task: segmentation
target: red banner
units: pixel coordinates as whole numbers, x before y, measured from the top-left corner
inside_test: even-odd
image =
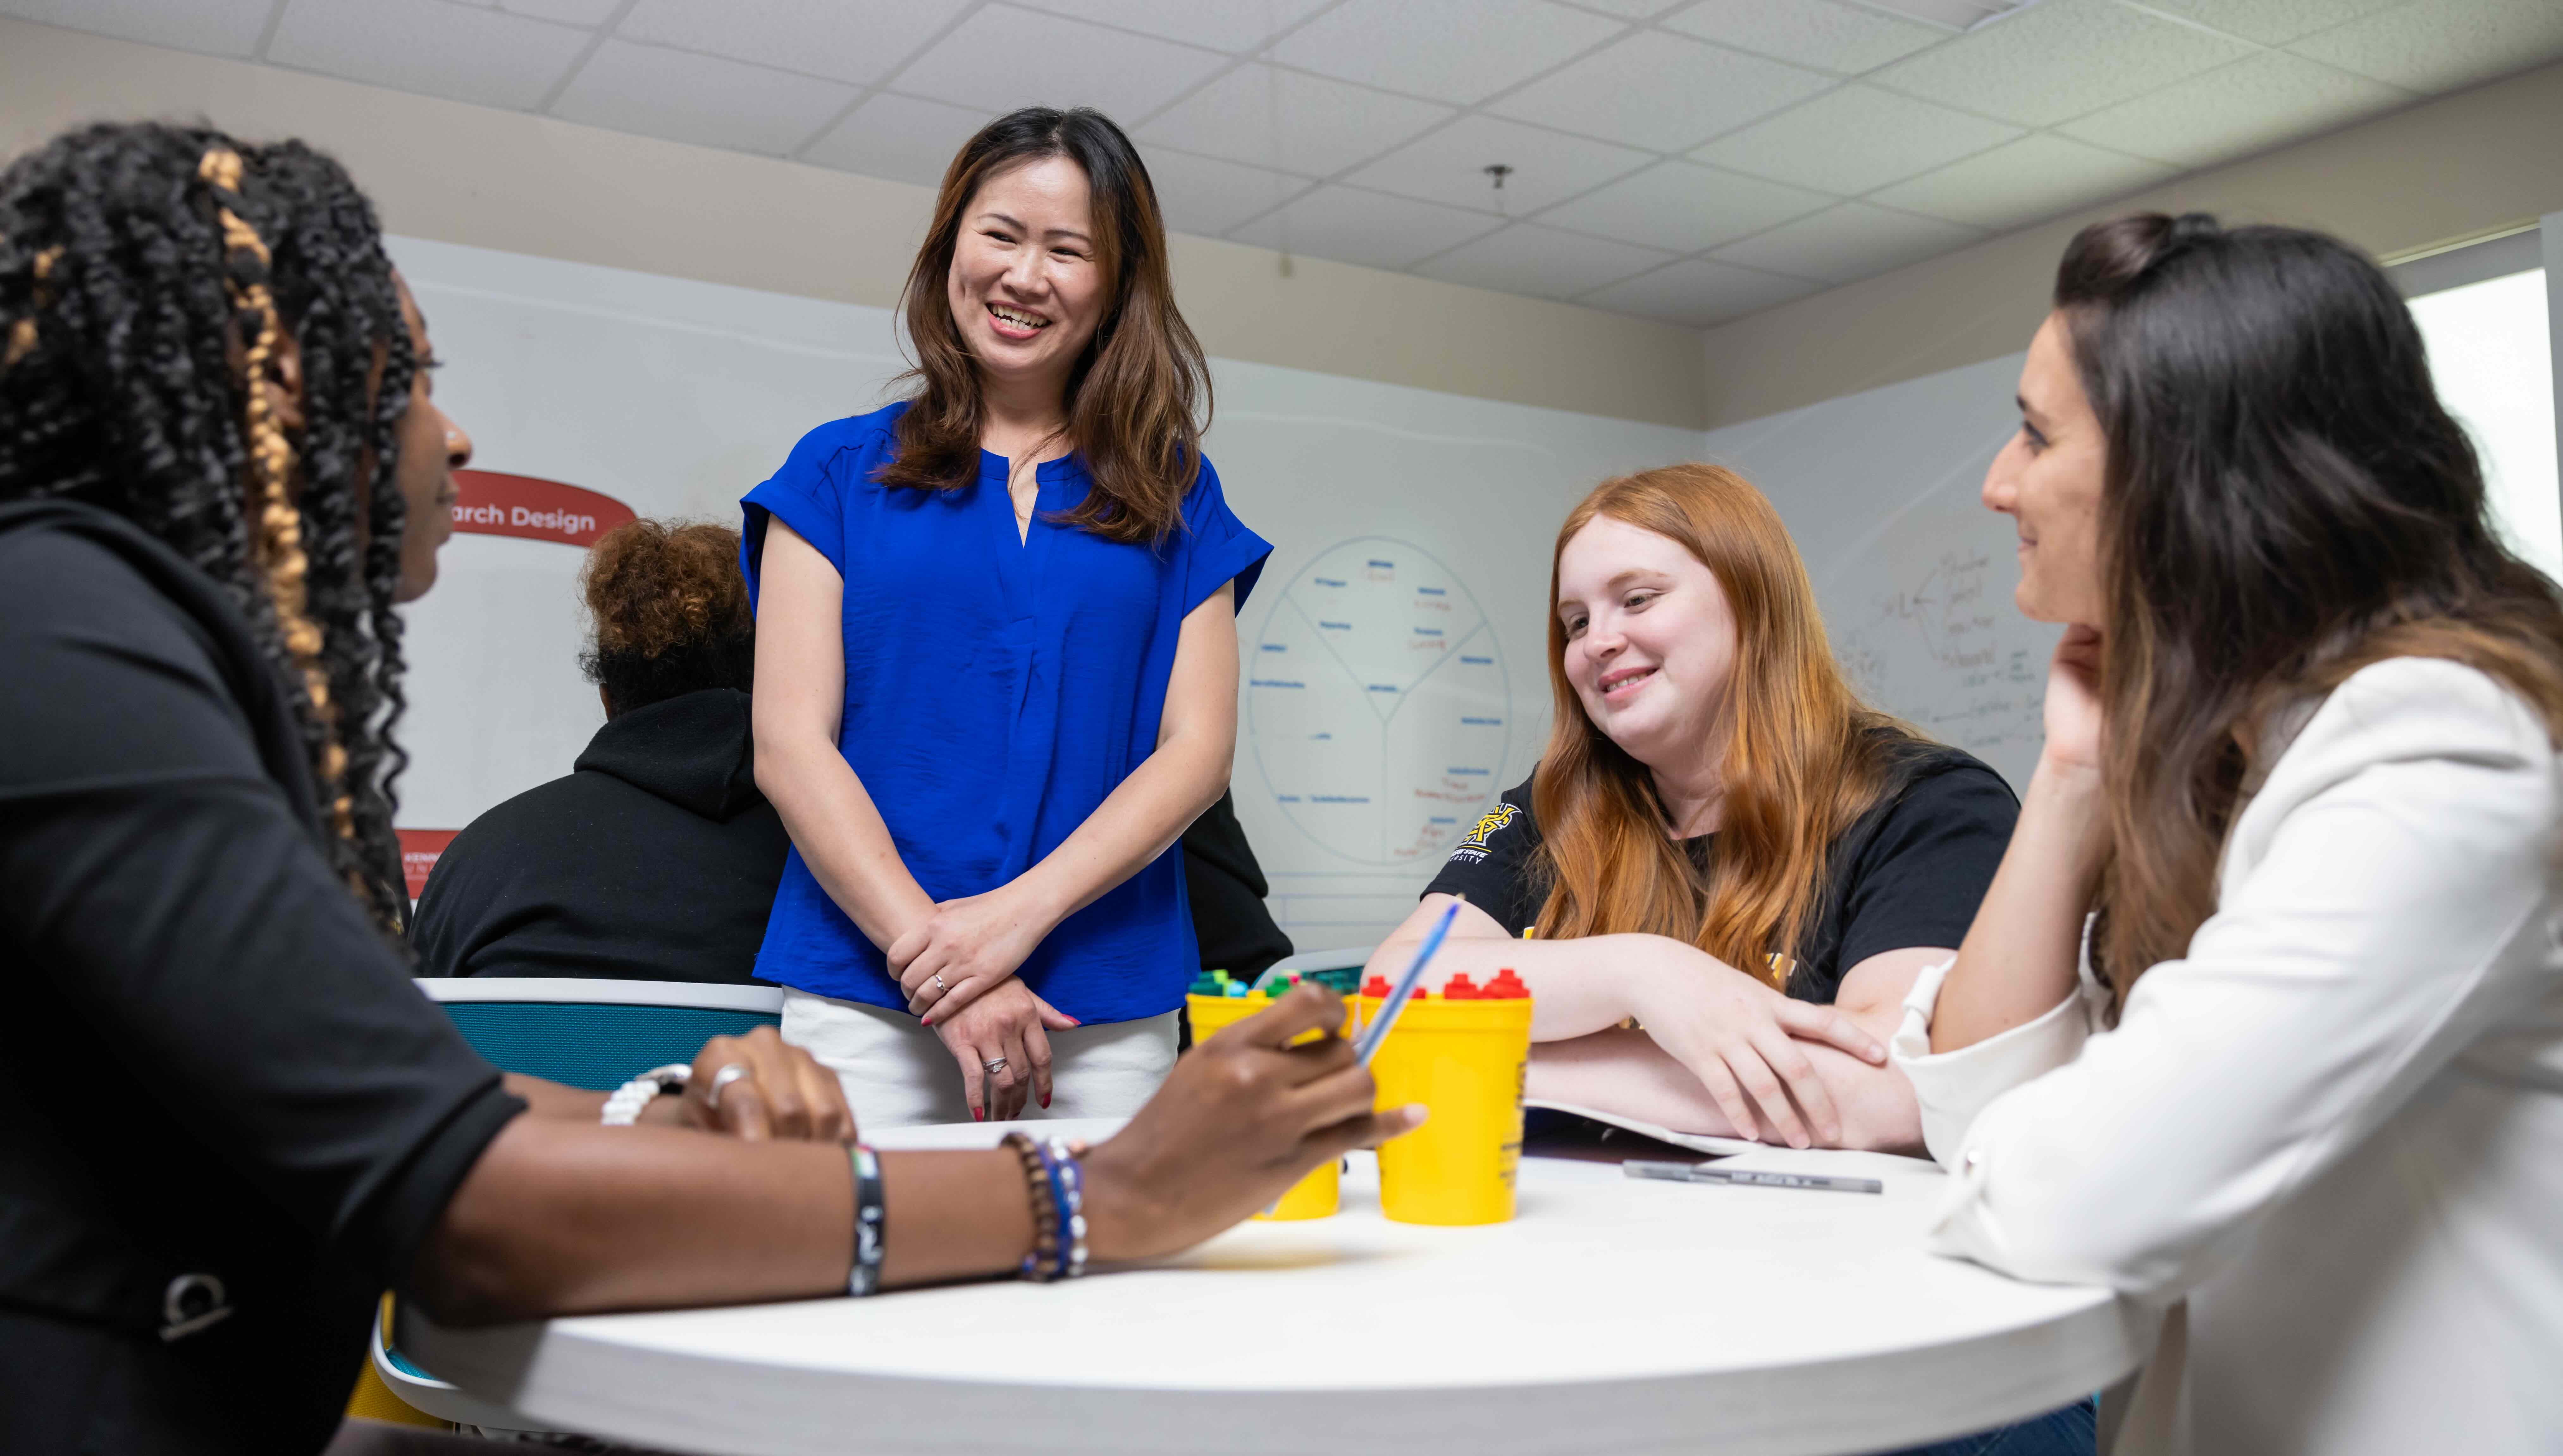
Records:
[[[454,471],[459,496],[452,512],[457,531],[550,541],[586,549],[602,534],[636,517],[630,506],[602,493],[543,478],[476,469]]]
[[[408,895],[414,900],[420,896],[437,861],[460,831],[452,829],[423,829],[401,828],[396,833],[400,846]]]

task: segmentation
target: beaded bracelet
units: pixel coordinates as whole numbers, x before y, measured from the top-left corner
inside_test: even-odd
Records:
[[[855,1177],[856,1204],[855,1227],[855,1254],[846,1291],[850,1297],[866,1297],[878,1292],[884,1255],[884,1230],[886,1211],[879,1158],[871,1147],[857,1143],[849,1151]]]
[[[1083,1211],[1083,1171],[1079,1158],[1084,1150],[1083,1145],[1053,1138],[1047,1145],[1048,1162],[1055,1195],[1058,1199],[1065,1251],[1064,1267],[1059,1277],[1081,1277],[1085,1271],[1088,1255],[1087,1237],[1088,1225]]]
[[[1061,1254],[1059,1202],[1052,1190],[1053,1181],[1042,1145],[1020,1131],[1006,1133],[1001,1144],[1015,1152],[1023,1165],[1035,1230],[1034,1245],[1019,1264],[1019,1277],[1038,1282],[1057,1280],[1064,1263]]]

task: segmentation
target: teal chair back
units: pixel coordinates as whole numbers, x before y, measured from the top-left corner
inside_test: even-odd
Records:
[[[705,1040],[779,1023],[781,990],[769,987],[562,978],[457,978],[419,980],[421,991],[441,1003],[468,1042],[500,1069],[594,1090],[611,1090],[654,1066],[692,1062]]]

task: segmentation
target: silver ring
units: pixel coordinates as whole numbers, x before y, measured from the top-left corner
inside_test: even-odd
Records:
[[[983,1070],[991,1075],[1003,1072],[1009,1064],[1008,1059],[1003,1057],[983,1061]]]
[[[949,991],[941,974],[937,973],[932,978],[933,984],[938,993],[943,993]]]
[[[716,1071],[708,1086],[705,1099],[706,1107],[717,1112],[722,1091],[727,1085],[751,1075],[750,1068],[744,1064],[732,1063],[723,1066]]]

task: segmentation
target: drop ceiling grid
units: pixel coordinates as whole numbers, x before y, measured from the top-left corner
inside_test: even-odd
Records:
[[[1178,227],[1699,324],[1910,262],[1970,241],[2563,54],[2563,5],[2535,0],[2045,0],[1963,33],[1860,0],[0,0],[1,14],[690,141],[929,182],[939,141],[1006,104],[1093,102],[1107,106],[1160,168],[1211,189],[1197,208],[1167,203]],[[1264,87],[1361,118],[1289,156],[1252,141]],[[1654,110],[1613,121],[1611,77],[1688,57],[1729,84],[1634,96]],[[1759,202],[1749,230],[1697,226],[1663,189],[1686,180]],[[1504,196],[1466,175],[1498,160],[1524,167]],[[2434,35],[2426,68],[2398,59],[2396,42],[2421,27]],[[1527,281],[1549,254],[1560,280]],[[1063,77],[1063,95],[1038,94],[1045,75]]]

